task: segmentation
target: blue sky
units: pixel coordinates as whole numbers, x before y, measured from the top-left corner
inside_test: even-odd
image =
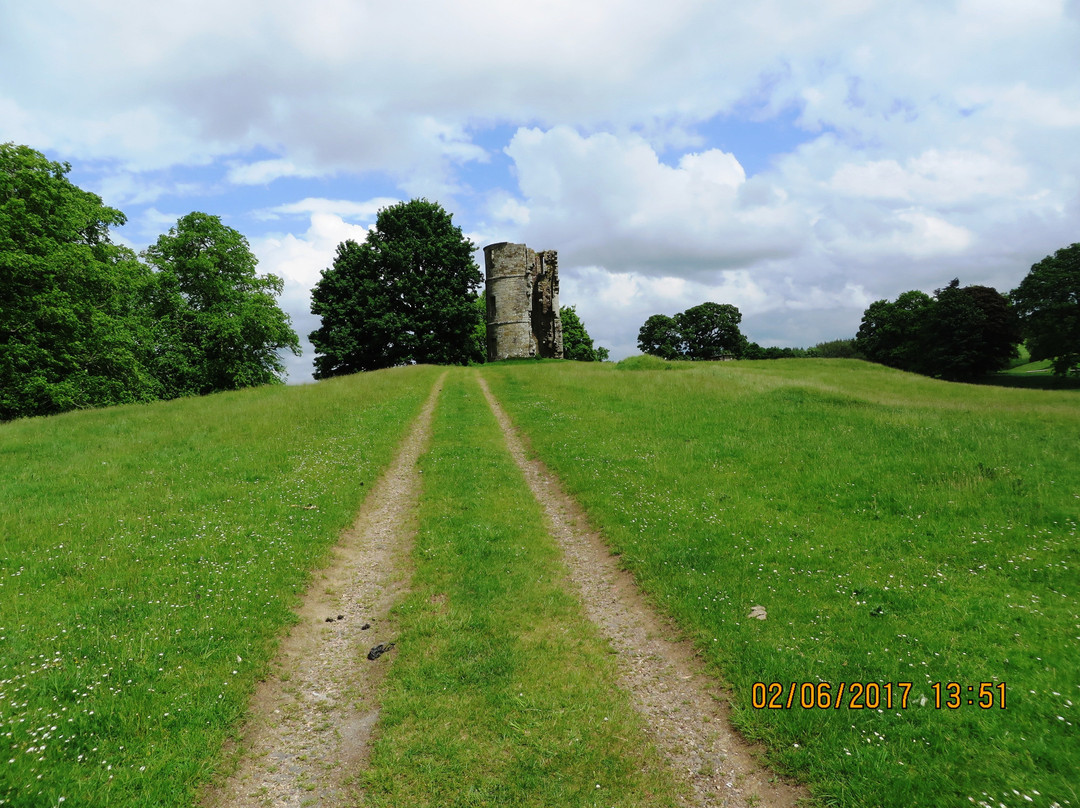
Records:
[[[364,0],[180,0],[166,4],[118,0],[0,0],[0,139],[28,145],[73,165],[72,180],[128,214],[116,237],[141,250],[190,210],[214,213],[247,236],[263,270],[287,282],[281,301],[302,338],[318,324],[308,311],[310,290],[344,238],[362,239],[380,206],[419,196],[440,202],[477,246],[508,240],[559,251],[563,304],[575,305],[593,337],[617,358],[636,353],[636,332],[649,314],[677,312],[707,300],[738,305],[747,337],[764,345],[802,346],[853,335],[868,303],[914,288],[930,292],[953,279],[1012,290],[1034,262],[1080,237],[1080,0],[965,0],[903,3],[850,0],[732,2],[607,0],[521,4],[495,0],[368,2]],[[310,379],[311,347],[289,361],[290,381]]]

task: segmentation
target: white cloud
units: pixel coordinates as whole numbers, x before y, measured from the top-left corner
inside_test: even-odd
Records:
[[[324,172],[311,169],[298,167],[293,161],[285,159],[269,159],[246,164],[236,163],[228,170],[226,179],[230,182],[241,185],[263,185],[284,177],[295,177],[308,178],[321,176]]]
[[[399,203],[399,199],[387,197],[380,197],[364,201],[308,197],[297,202],[287,203],[258,211],[255,214],[258,218],[268,220],[276,219],[282,216],[305,216],[311,214],[330,214],[341,218],[356,219],[367,221],[373,220],[380,209]]]
[[[605,132],[585,137],[564,126],[545,131],[520,128],[505,151],[514,161],[522,196],[520,206],[529,212],[526,226],[521,227],[531,240],[574,252],[574,262],[661,276],[675,264],[687,272],[704,272],[751,265],[758,261],[795,253],[806,224],[796,209],[785,202],[783,194],[759,183],[744,196],[745,173],[734,156],[715,149],[683,156],[675,167],[664,164],[649,143],[635,135],[617,136]]]
[[[272,273],[284,279],[284,289],[278,303],[290,317],[301,342],[302,355],[298,358],[289,353],[284,355],[290,382],[294,383],[310,380],[314,361],[314,350],[307,335],[319,327],[319,319],[310,313],[311,290],[319,280],[323,269],[332,266],[338,244],[349,239],[362,243],[368,232],[367,228],[350,223],[340,216],[324,212],[312,212],[308,229],[300,235],[290,233],[265,235],[251,240],[251,247],[259,262],[258,270],[261,274]]]
[[[979,153],[970,151],[940,151],[932,149],[907,160],[903,167],[897,160],[879,160],[838,166],[829,186],[837,192],[869,199],[919,201],[925,204],[949,205],[973,201],[980,196],[1013,196],[1027,185],[1028,173],[1024,168],[1013,164],[1008,155]]]

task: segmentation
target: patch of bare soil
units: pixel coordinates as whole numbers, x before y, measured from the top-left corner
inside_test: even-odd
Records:
[[[620,685],[636,702],[654,742],[672,764],[672,770],[690,786],[695,806],[760,807],[790,808],[809,796],[804,788],[785,782],[758,762],[758,750],[739,736],[730,724],[728,700],[714,679],[708,676],[691,643],[672,639],[678,630],[656,613],[637,588],[630,573],[620,568],[598,532],[590,528],[582,508],[564,491],[556,477],[538,460],[529,458],[514,427],[482,378],[478,381],[505,434],[510,451],[550,521],[552,533],[562,547],[571,578],[579,588],[585,611],[616,651]]]
[[[367,655],[371,648],[394,640],[387,634],[386,615],[406,589],[407,558],[416,530],[414,512],[420,488],[416,463],[429,440],[432,415],[443,382],[441,377],[387,472],[368,495],[352,527],[343,533],[330,566],[315,575],[298,611],[299,621],[280,645],[273,674],[257,688],[241,738],[242,747],[236,770],[225,782],[207,791],[202,801],[204,808],[233,808],[323,806],[327,808],[347,803],[347,778],[364,764],[372,729],[378,717],[377,691],[394,651],[369,662]]]

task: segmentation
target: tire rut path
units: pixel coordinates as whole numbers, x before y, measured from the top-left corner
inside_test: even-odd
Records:
[[[743,739],[731,725],[729,704],[720,686],[707,673],[691,642],[676,639],[678,630],[645,600],[629,572],[621,568],[597,531],[591,528],[581,507],[565,492],[556,476],[538,459],[530,459],[514,426],[482,377],[476,378],[505,435],[508,448],[550,521],[552,535],[562,548],[571,580],[577,586],[587,616],[599,629],[615,650],[620,685],[643,716],[652,740],[671,764],[674,774],[689,786],[695,806],[792,808],[810,797],[806,789],[783,780],[758,762],[759,750]]]
[[[207,790],[202,799],[203,808],[295,808],[314,805],[330,808],[351,803],[348,779],[364,766],[379,710],[378,693],[389,659],[366,660],[367,649],[391,640],[385,617],[408,588],[409,555],[416,532],[415,508],[421,487],[417,462],[430,440],[432,418],[446,373],[436,382],[419,416],[415,419],[393,462],[366,497],[353,525],[342,534],[330,565],[315,574],[298,610],[299,620],[279,646],[271,675],[256,688],[241,736],[236,769],[225,781]]]

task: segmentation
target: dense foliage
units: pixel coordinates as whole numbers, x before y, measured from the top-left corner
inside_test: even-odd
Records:
[[[1011,292],[1010,298],[1020,317],[1027,348],[1033,360],[1052,359],[1055,374],[1080,373],[1080,243],[1074,243],[1035,264],[1017,288]]]
[[[1021,339],[1016,313],[1006,298],[992,288],[978,285],[962,287],[955,278],[949,285],[936,291],[933,298],[920,291],[909,291],[902,294],[893,302],[877,300],[865,311],[854,346],[869,360],[900,369],[951,380],[969,380],[1003,368],[1017,355],[1017,345]]]
[[[145,320],[140,314],[140,301],[151,275],[130,250],[109,241],[109,228],[126,222],[122,212],[104,205],[98,196],[80,189],[66,179],[70,164],[52,162],[28,147],[0,143],[0,321],[0,421],[27,415],[55,413],[76,408],[152,399],[158,394],[145,362]]]
[[[894,302],[883,300],[874,301],[865,311],[856,339],[856,347],[871,361],[905,370],[914,370],[918,364],[921,339],[920,335],[922,324],[934,302],[930,296],[920,291],[903,292]]]
[[[808,349],[808,355],[819,358],[853,358],[860,359],[865,358],[856,348],[854,339],[838,339],[821,342]]]
[[[281,279],[254,275],[255,260],[242,236],[206,214],[190,214],[145,253],[150,265],[140,262],[131,249],[112,243],[108,229],[125,223],[124,213],[104,205],[101,198],[69,182],[70,164],[51,161],[30,147],[0,143],[0,321],[0,420],[278,382],[283,368],[275,350],[285,347],[298,351],[298,341],[273,296],[281,292]]]
[[[650,316],[639,330],[638,347],[643,353],[669,359],[716,360],[730,357],[741,358],[749,345],[739,328],[742,316],[737,307],[730,304],[706,302],[670,317],[660,314]]]
[[[598,346],[594,347],[593,340],[587,331],[574,306],[561,306],[560,312],[563,340],[564,358],[577,361],[606,361],[609,354],[608,349]]]
[[[281,278],[273,275],[258,276],[255,270],[257,261],[242,233],[224,225],[218,217],[196,212],[184,217],[143,254],[157,271],[150,299],[153,322],[153,367],[166,398],[236,389],[280,381],[284,367],[277,350],[287,348],[299,356],[299,342],[287,316],[274,302],[284,286]]]
[[[462,364],[483,359],[477,352],[477,326],[482,317],[474,298],[482,277],[473,259],[474,246],[452,222],[451,215],[436,203],[415,199],[382,209],[362,245],[350,240],[339,244],[333,266],[324,270],[312,293],[312,312],[322,318],[321,326],[309,336],[316,350],[315,377],[320,378],[415,363]]]
[[[663,359],[672,360],[681,358],[684,354],[684,343],[675,317],[659,314],[655,314],[648,318],[639,331],[638,340],[638,348],[645,354],[659,357]]]

